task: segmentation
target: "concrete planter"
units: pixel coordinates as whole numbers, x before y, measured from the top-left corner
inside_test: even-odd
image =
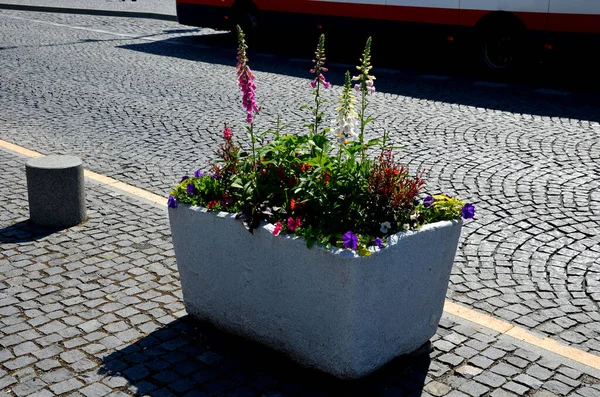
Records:
[[[186,309],[190,315],[232,332],[260,342],[285,353],[304,365],[316,368],[342,378],[357,378],[368,374],[397,356],[415,351],[435,334],[442,312],[452,266],[462,225],[461,221],[441,222],[425,226],[419,232],[397,233],[388,247],[368,257],[358,257],[349,251],[334,249],[329,251],[319,247],[307,248],[303,239],[286,236],[272,236],[273,225],[263,224],[252,236],[232,214],[209,212],[205,209],[180,204],[177,208],[168,208],[173,241]]]

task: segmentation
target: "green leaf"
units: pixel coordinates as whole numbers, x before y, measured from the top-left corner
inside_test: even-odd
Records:
[[[371,117],[364,120],[364,125],[366,126],[367,124],[376,120],[376,118],[373,118]]]

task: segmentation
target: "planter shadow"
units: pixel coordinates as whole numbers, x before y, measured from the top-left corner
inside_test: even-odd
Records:
[[[302,367],[282,354],[261,345],[219,330],[207,323],[198,321],[189,316],[185,316],[153,332],[135,343],[104,357],[99,374],[125,378],[135,395],[161,396],[174,394],[179,395],[242,395],[246,396],[261,395],[285,396],[296,395],[342,395],[346,396],[411,395],[420,396],[430,364],[429,344],[412,355],[399,357],[370,375],[357,380],[341,380],[318,371]]]
[[[67,228],[57,228],[43,227],[32,224],[29,220],[25,220],[4,228],[0,229],[0,243],[21,243],[25,242],[36,241],[66,229]]]

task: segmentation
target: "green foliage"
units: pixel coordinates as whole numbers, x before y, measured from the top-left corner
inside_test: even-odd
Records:
[[[455,197],[451,197],[439,194],[441,195],[433,195],[433,203],[427,207],[422,203],[419,204],[416,209],[423,217],[423,223],[430,223],[447,220],[460,219],[462,215],[461,211],[465,204],[465,202]]]

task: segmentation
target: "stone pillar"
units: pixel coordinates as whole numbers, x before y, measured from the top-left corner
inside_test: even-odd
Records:
[[[76,225],[85,220],[86,216],[83,166],[80,158],[74,156],[58,155],[52,155],[43,157],[30,159],[26,164],[26,173],[30,218],[31,223],[41,226],[52,227],[68,227]]]

